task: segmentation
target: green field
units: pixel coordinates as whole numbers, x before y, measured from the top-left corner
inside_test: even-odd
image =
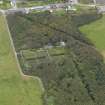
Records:
[[[42,105],[41,94],[42,96],[42,90],[38,81],[39,80],[33,80],[32,78],[26,77],[20,75],[18,66],[17,65],[11,45],[9,38],[9,34],[6,27],[7,27],[5,20],[6,19],[2,16],[0,16],[0,105]]]
[[[81,32],[87,36],[95,45],[100,51],[104,51],[105,49],[105,14],[101,19],[91,23],[83,26],[81,27],[80,28]]]

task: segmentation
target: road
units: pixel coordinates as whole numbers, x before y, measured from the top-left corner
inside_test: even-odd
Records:
[[[66,2],[68,3],[62,3],[52,4],[41,6],[36,6],[23,8],[13,8],[5,10],[4,9],[5,13],[10,14],[17,12],[28,13],[33,10],[42,11],[48,10],[55,9],[63,8],[70,5],[70,3]]]
[[[51,5],[39,6],[30,7],[24,8],[14,8],[6,10],[4,11],[9,14],[12,13],[18,12],[27,13],[33,10],[42,11],[49,10],[56,5],[52,4]],[[59,7],[59,5],[65,5],[63,4],[56,4],[57,7]]]

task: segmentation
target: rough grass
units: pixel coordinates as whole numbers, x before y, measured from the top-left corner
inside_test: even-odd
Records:
[[[85,35],[94,43],[97,48],[101,51],[105,50],[105,14],[101,19],[91,23],[92,24],[83,25],[85,26],[80,27],[81,32],[85,34],[83,35]]]
[[[8,32],[6,27],[7,27],[5,22],[5,18],[2,16],[0,16],[0,105],[42,105],[41,94],[42,96],[42,90],[39,84],[38,80],[34,80],[31,78],[25,78],[21,76],[19,72],[19,68],[17,67],[16,60],[14,56],[14,55],[10,42]]]

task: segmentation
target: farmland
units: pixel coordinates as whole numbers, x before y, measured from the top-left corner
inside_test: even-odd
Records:
[[[23,72],[28,75],[36,76],[40,77],[43,83],[45,88],[45,92],[42,98],[43,98],[43,105],[52,105],[50,104],[57,105],[92,105],[104,105],[105,101],[105,93],[104,95],[105,89],[104,85],[105,83],[105,67],[103,59],[99,52],[96,51],[92,42],[79,31],[78,27],[79,27],[85,24],[90,23],[96,20],[101,18],[101,15],[97,14],[96,10],[89,10],[91,11],[84,10],[83,12],[79,13],[64,12],[61,14],[53,13],[49,13],[48,11],[37,13],[24,14],[20,13],[15,14],[7,16],[9,26],[12,36],[20,64]],[[62,41],[64,46],[59,45]]]
[[[6,22],[4,16],[1,16],[0,14],[0,105],[42,105],[42,98],[41,100],[42,93],[43,93],[38,80],[37,79],[33,79],[26,76],[20,75],[19,68],[17,65],[17,64],[13,50],[11,44],[9,37],[9,33],[8,31]]]

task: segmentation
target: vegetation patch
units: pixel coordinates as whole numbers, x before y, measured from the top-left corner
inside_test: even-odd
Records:
[[[85,24],[89,23],[98,19],[102,16],[98,14],[96,10],[90,11],[92,10],[86,10],[80,13],[71,13],[71,11],[68,12],[63,14],[64,15],[59,15],[52,13],[47,12],[39,13],[24,15],[20,13],[15,14],[7,16],[8,20],[9,27],[11,32],[14,43],[20,64],[24,74],[36,76],[40,77],[43,82],[45,89],[45,93],[43,96],[43,105],[71,105],[104,105],[105,101],[105,93],[104,95],[105,87],[105,67],[103,59],[101,55],[94,48],[94,47],[93,43],[89,40],[79,31],[78,27]],[[66,46],[60,48],[52,47],[53,46],[58,46],[60,42],[64,42],[61,44]],[[20,54],[19,54],[22,50],[23,54],[23,62]],[[37,52],[41,47],[42,51]],[[43,48],[47,48],[46,50],[44,49]],[[33,59],[28,59],[31,58]]]

